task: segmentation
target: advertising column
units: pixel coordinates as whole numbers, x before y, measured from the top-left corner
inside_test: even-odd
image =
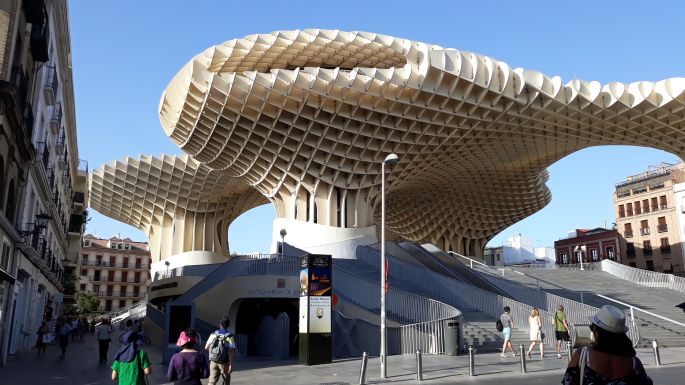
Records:
[[[332,283],[332,257],[328,255],[308,255],[301,258],[300,283],[299,335],[299,364],[311,365],[332,363],[332,336],[331,305]]]

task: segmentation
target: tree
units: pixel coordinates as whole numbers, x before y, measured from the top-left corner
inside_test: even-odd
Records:
[[[96,311],[100,304],[100,300],[98,296],[93,293],[87,293],[82,291],[76,292],[76,306],[79,316],[86,316]]]

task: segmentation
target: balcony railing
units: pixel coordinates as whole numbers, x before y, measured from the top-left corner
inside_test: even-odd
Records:
[[[658,230],[658,232],[667,232],[668,230],[668,225],[664,224],[663,225],[659,225],[657,226]]]
[[[642,235],[649,235],[650,233],[650,228],[648,227],[644,227],[640,229],[641,236]]]
[[[57,94],[58,88],[58,81],[57,70],[56,66],[50,66],[46,68],[46,72],[47,70],[44,87],[44,92],[45,100],[47,105],[54,105]]]
[[[62,108],[61,103],[57,102],[52,108],[52,113],[50,122],[50,126],[52,133],[56,135],[59,131],[61,127],[63,112]]]
[[[668,246],[661,246],[660,249],[661,254],[669,254],[671,253],[671,249],[669,244]]]
[[[73,203],[83,205],[85,201],[85,194],[82,192],[74,192],[73,195]]]
[[[112,278],[100,276],[101,277],[88,276],[88,279],[92,282],[105,282],[122,283],[139,284],[143,284],[147,282],[147,278],[140,278],[136,280],[135,278],[128,278],[125,280],[123,280],[119,277],[114,277]]]
[[[106,291],[101,291],[96,293],[99,297],[121,297],[140,298],[144,297],[145,293],[140,292],[136,293],[137,292],[128,292]]]
[[[651,256],[653,255],[653,251],[651,247],[649,248],[644,248],[643,251],[643,255],[646,256]]]
[[[131,263],[111,263],[104,261],[100,261],[82,260],[81,265],[85,266],[108,267],[128,269],[148,269],[143,264]]]
[[[624,236],[625,238],[629,238],[633,237],[633,231],[631,230],[628,230],[624,231]]]

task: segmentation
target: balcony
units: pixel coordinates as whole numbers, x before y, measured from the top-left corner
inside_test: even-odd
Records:
[[[143,284],[147,283],[147,278],[140,278],[136,280],[134,277],[128,277],[125,281],[120,277],[106,277],[101,275],[100,277],[91,276],[87,276],[88,280],[92,282],[99,282],[116,283],[139,284]]]
[[[33,109],[28,97],[28,79],[22,66],[16,66],[12,68],[10,82],[16,86],[20,112],[23,119],[24,127],[27,137],[31,138],[34,122]]]
[[[55,144],[55,153],[58,155],[62,155],[64,154],[66,138],[64,132],[62,132]]]
[[[84,206],[85,198],[85,194],[82,192],[75,192],[74,191],[72,200],[75,207],[76,206],[78,205],[82,207]]]
[[[671,253],[671,249],[669,244],[668,246],[661,246],[660,249],[660,253],[663,254],[669,254]]]
[[[140,298],[144,297],[145,293],[137,292],[139,293],[133,292],[126,292],[122,293],[120,292],[100,291],[95,294],[99,297],[105,297],[126,298]]]
[[[61,103],[57,102],[52,108],[52,114],[50,122],[50,128],[53,135],[57,135],[59,133],[61,126],[63,113]]]
[[[648,227],[643,227],[645,228],[641,228],[640,231],[641,235],[649,235],[650,233],[650,228]]]
[[[668,226],[665,224],[661,225],[658,225],[657,228],[659,233],[667,232],[668,230]]]
[[[83,266],[106,267],[114,268],[131,269],[143,269],[147,270],[148,269],[142,265],[144,264],[128,263],[117,263],[111,264],[108,262],[102,261],[100,262],[96,261],[82,260],[81,265]]]
[[[627,238],[632,238],[633,236],[633,231],[631,230],[628,230],[624,231],[624,237]]]
[[[668,205],[666,204],[661,204],[660,207],[661,210],[665,210],[668,209]]]
[[[84,218],[82,214],[72,214],[70,219],[69,224],[68,234],[71,235],[79,236],[83,233]]]
[[[649,248],[644,248],[643,251],[643,255],[646,256],[651,256],[653,255],[653,251],[651,247]]]
[[[51,67],[46,67],[46,78],[45,83],[43,89],[46,105],[53,106],[56,100],[58,88],[58,81],[56,65]]]
[[[22,6],[27,23],[35,24],[39,25],[45,23],[46,19],[45,0],[25,0],[22,2]]]
[[[32,56],[35,62],[47,62],[49,58],[48,53],[49,30],[48,23],[46,22],[42,25],[36,24],[32,24],[30,39],[30,47]]]

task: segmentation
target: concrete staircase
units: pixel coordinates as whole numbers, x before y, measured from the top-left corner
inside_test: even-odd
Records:
[[[674,306],[683,302],[683,295],[670,289],[645,287],[616,277],[604,272],[591,270],[551,269],[515,269],[527,275],[523,276],[510,271],[505,271],[505,278],[533,288],[539,288],[550,293],[597,307],[609,304],[625,309],[629,308],[596,295],[601,294],[625,303],[665,317],[681,323],[685,323],[685,317],[682,311]],[[660,319],[639,311],[634,311],[635,316],[641,338],[638,347],[651,347],[651,340],[657,339],[662,347],[685,347],[685,327]]]
[[[480,353],[487,352],[500,352],[502,347],[503,341],[502,333],[497,331],[495,325],[496,319],[482,312],[475,310],[468,310],[463,312],[465,322],[463,331],[464,343],[463,349],[467,349],[470,344]],[[527,349],[530,344],[528,332],[516,330],[512,330],[512,342],[518,351],[518,344],[524,344]]]

